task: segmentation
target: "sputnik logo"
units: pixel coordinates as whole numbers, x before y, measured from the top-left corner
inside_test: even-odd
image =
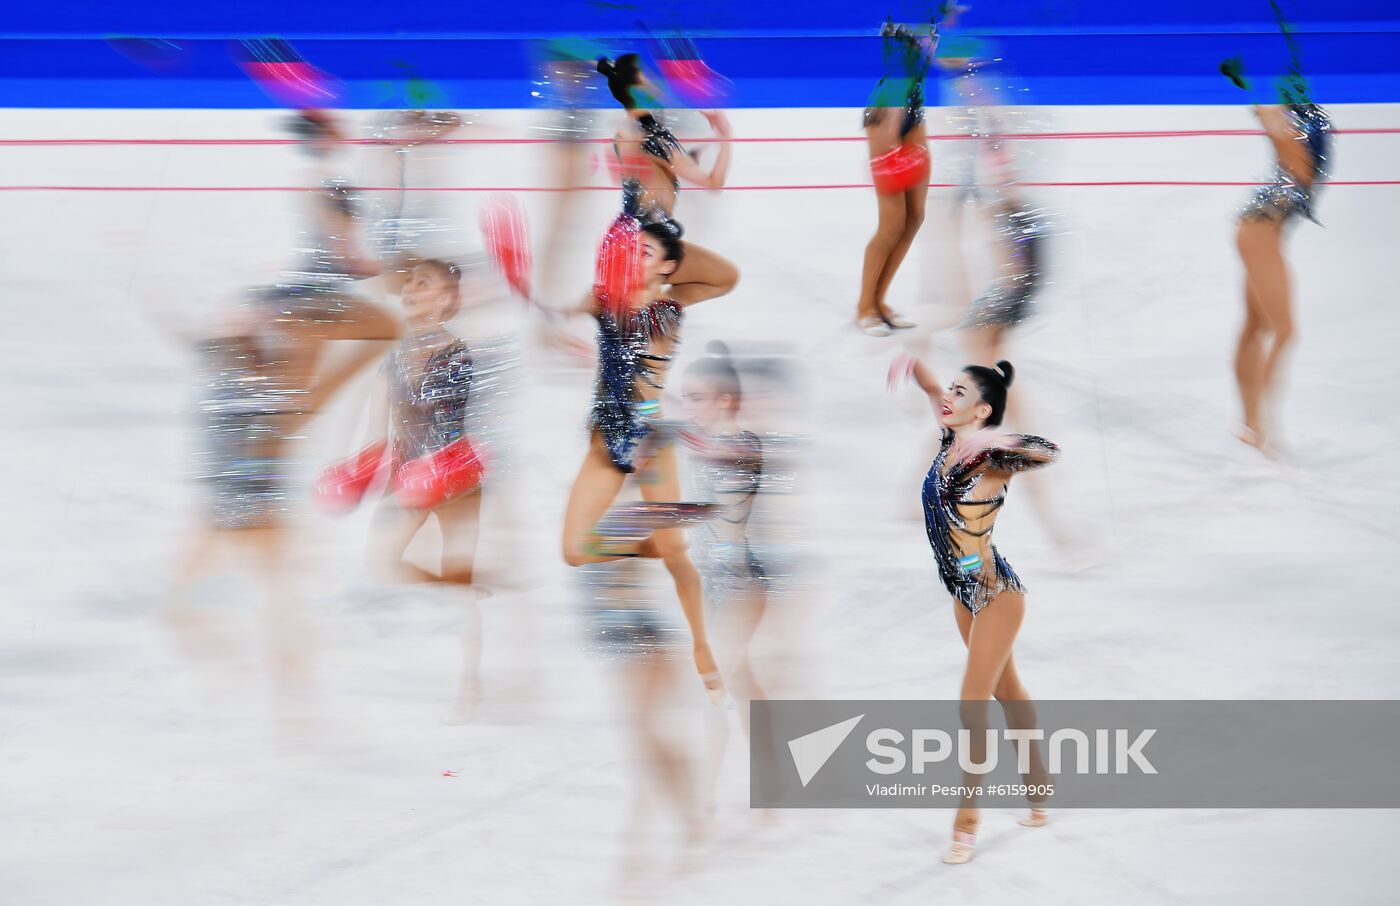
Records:
[[[787,743],[802,786],[806,787],[810,781],[821,769],[863,718],[865,713],[791,740]]]

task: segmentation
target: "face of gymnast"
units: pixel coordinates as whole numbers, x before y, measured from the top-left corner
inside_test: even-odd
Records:
[[[992,414],[992,407],[982,399],[977,384],[967,372],[963,372],[950,385],[943,397],[941,410],[942,422],[945,426],[955,429],[966,428],[973,430],[983,427],[985,420]]]
[[[424,333],[436,329],[455,315],[460,305],[460,292],[458,282],[450,266],[424,262],[414,267],[403,287],[401,296],[404,316],[408,329],[414,333]]]
[[[658,238],[644,232],[642,236],[643,248],[642,272],[644,281],[649,289],[657,290],[668,281],[666,279],[677,269],[678,261],[668,258],[665,246]]]
[[[689,378],[685,383],[683,393],[683,410],[685,417],[703,430],[714,431],[729,423],[733,418],[738,407],[738,401],[734,394],[726,391],[717,381],[702,376]]]

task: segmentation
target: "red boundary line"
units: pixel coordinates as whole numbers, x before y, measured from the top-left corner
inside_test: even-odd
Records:
[[[167,192],[312,192],[321,190],[313,187],[274,186],[114,186],[52,185],[0,185],[0,192],[22,191]],[[1270,184],[1251,181],[1182,181],[1160,180],[1122,180],[1118,181],[1030,181],[1017,184],[1023,186],[1057,188],[1064,187],[1254,187]],[[397,186],[356,186],[355,191],[379,192],[557,192],[570,190],[550,187],[485,186],[405,188]],[[864,189],[874,188],[872,183],[840,184],[727,186],[717,191],[775,191],[798,190]],[[1337,187],[1354,186],[1383,186],[1400,185],[1400,179],[1392,180],[1364,180],[1330,181],[1324,185]],[[616,192],[618,188],[611,186],[584,186],[581,190]],[[960,188],[963,184],[949,183],[931,183],[929,188]]]
[[[282,146],[307,144],[303,139],[64,139],[0,139],[0,147],[73,146],[131,146],[154,145],[181,146]],[[1110,131],[1098,132],[1051,132],[989,135],[984,137],[1006,140],[1139,139],[1150,138],[1238,136],[1263,136],[1263,130],[1241,129],[1214,130]],[[806,137],[689,138],[680,140],[686,143],[792,143],[865,142],[865,136],[810,136]],[[494,144],[557,144],[560,140],[551,138],[459,138],[439,140],[433,144],[461,145]],[[1400,128],[1333,129],[1336,135],[1377,135],[1400,134]],[[375,139],[345,139],[336,143],[354,145],[399,145],[413,142]],[[928,135],[929,141],[962,141],[984,136],[958,135]],[[589,144],[611,144],[610,137],[581,140]]]

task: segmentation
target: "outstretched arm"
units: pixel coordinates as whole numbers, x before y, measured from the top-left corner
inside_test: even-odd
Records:
[[[705,111],[704,115],[714,129],[715,135],[719,140],[720,148],[714,165],[708,173],[686,154],[674,154],[669,164],[677,177],[693,184],[710,189],[719,189],[725,185],[732,151],[730,139],[732,135],[728,120],[721,111]]]
[[[1026,471],[1048,465],[1057,459],[1060,451],[1058,446],[1043,438],[1032,435],[1010,434],[998,434],[993,441],[988,458],[989,463],[992,467],[1012,472]]]
[[[926,395],[939,424],[942,425],[942,402],[943,388],[932,369],[920,360],[906,353],[901,353],[891,364],[887,379],[888,388],[893,391],[901,381],[912,379]]]

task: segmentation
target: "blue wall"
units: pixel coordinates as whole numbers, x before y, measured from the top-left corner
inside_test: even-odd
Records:
[[[105,2],[16,5],[7,11],[0,35],[0,107],[268,107],[275,103],[241,73],[232,56],[238,37],[279,36],[290,40],[307,60],[341,80],[345,107],[404,107],[406,69],[432,85],[435,107],[528,107],[538,38],[563,35],[591,37],[614,52],[655,50],[649,34],[685,30],[712,66],[734,82],[731,106],[861,106],[882,68],[878,22],[887,14],[900,21],[928,20],[931,8],[904,0],[883,5],[825,0],[803,3],[697,0],[685,5],[602,0],[527,4],[464,2],[367,3],[360,0],[312,5],[255,0],[224,4]],[[1034,103],[1053,104],[1235,103],[1267,97],[1268,79],[1287,68],[1288,50],[1268,1],[1150,5],[1119,0],[1052,0],[996,3],[964,0],[974,8],[950,33],[991,39]],[[1393,2],[1284,2],[1315,97],[1322,102],[1400,102],[1400,4]],[[1248,98],[1216,73],[1221,59],[1240,55],[1260,90]],[[169,43],[117,48],[110,37],[166,38]]]

